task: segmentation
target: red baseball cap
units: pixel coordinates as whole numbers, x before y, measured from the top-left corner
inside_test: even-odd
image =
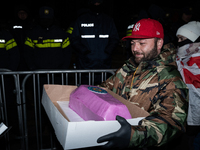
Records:
[[[162,38],[163,40],[164,36],[164,33],[162,24],[158,21],[153,19],[147,18],[149,19],[142,19],[137,22],[134,26],[132,30],[132,34],[129,36],[123,37],[122,40],[124,40],[124,41],[130,38],[132,39],[133,38],[153,38],[157,37],[158,38]]]

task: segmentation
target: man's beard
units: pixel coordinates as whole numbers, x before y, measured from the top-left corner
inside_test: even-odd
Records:
[[[158,53],[157,49],[157,45],[155,42],[154,48],[146,55],[143,53],[141,53],[135,52],[134,55],[137,54],[142,54],[144,57],[140,59],[136,58],[135,57],[135,62],[138,64],[143,61],[148,61],[153,59],[157,57]]]

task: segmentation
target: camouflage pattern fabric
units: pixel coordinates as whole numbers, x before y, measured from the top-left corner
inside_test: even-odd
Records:
[[[175,62],[176,52],[174,46],[171,44],[169,44],[164,46],[162,51],[160,55],[156,58],[154,60],[141,62],[138,66],[135,65],[133,57],[126,61],[122,68],[118,69],[115,74],[103,82],[101,86],[105,87],[111,90],[129,101],[134,104],[150,113],[150,115],[144,119],[140,121],[138,126],[132,126],[132,137],[129,146],[139,147],[140,148],[152,146],[160,146],[166,143],[174,138],[176,134],[181,131],[185,132],[185,124],[187,115],[188,95],[188,89],[184,82],[183,82]],[[132,78],[137,67],[138,67],[131,87]]]

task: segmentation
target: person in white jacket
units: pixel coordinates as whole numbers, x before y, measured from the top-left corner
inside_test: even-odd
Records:
[[[189,138],[189,143],[191,148],[196,150],[197,146],[200,146],[200,139],[198,135],[197,137],[198,133],[200,136],[200,22],[196,21],[192,21],[180,27],[177,31],[176,35],[178,38],[178,45],[176,62],[177,62],[178,69],[180,72],[184,81],[188,87],[189,89],[189,104],[188,111],[187,124],[186,131]],[[198,141],[198,144],[195,144],[194,141]]]

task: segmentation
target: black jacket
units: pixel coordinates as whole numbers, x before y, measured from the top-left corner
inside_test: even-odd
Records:
[[[69,38],[66,32],[59,27],[54,25],[48,29],[45,29],[40,26],[38,26],[32,29],[28,34],[25,42],[25,46],[24,50],[26,60],[30,70],[45,69],[68,69],[71,59],[71,51]]]
[[[4,68],[7,69],[14,71],[16,71],[18,67],[20,58],[19,51],[17,44],[15,40],[9,31],[5,30],[0,30],[0,68]]]
[[[78,18],[75,23],[74,28],[72,35],[71,42],[73,47],[76,51],[78,57],[77,62],[77,68],[80,69],[104,69],[111,68],[111,55],[117,44],[119,39],[117,30],[114,23],[113,19],[103,13],[99,13],[98,15],[94,13],[89,11]]]

